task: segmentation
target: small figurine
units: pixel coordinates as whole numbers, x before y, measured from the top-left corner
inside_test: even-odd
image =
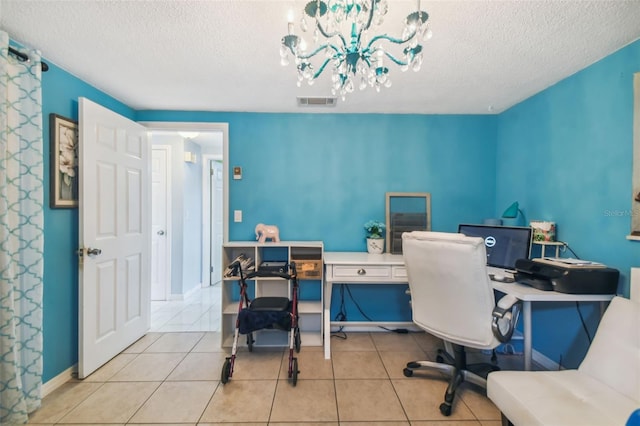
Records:
[[[260,243],[265,243],[266,239],[270,239],[274,242],[280,242],[279,235],[279,230],[277,226],[273,225],[267,225],[260,223],[255,227],[256,239]]]

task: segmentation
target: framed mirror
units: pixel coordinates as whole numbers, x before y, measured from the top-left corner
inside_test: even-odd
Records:
[[[393,254],[402,254],[402,233],[413,231],[431,231],[430,193],[418,193],[388,192],[386,195],[386,251]]]

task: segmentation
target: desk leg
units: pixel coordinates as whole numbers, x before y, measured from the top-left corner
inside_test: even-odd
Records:
[[[524,351],[524,370],[529,371],[531,370],[532,358],[532,330],[531,321],[532,323],[531,314],[531,301],[523,301],[523,329]]]
[[[324,359],[331,359],[330,341],[331,337],[331,324],[330,326],[331,314],[330,309],[331,305],[332,289],[333,283],[331,282],[325,281],[324,295],[324,313],[323,317],[324,325]]]

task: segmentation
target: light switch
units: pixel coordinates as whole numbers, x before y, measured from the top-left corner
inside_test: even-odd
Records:
[[[240,210],[234,210],[234,222],[242,222],[242,211]]]
[[[233,178],[234,180],[238,180],[242,179],[242,168],[238,166],[234,166],[236,167],[233,167]]]

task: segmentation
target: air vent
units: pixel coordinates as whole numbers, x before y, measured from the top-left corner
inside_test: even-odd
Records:
[[[312,106],[320,106],[331,107],[335,106],[337,102],[337,98],[333,97],[298,97],[297,100],[299,106],[305,106],[303,107]]]

